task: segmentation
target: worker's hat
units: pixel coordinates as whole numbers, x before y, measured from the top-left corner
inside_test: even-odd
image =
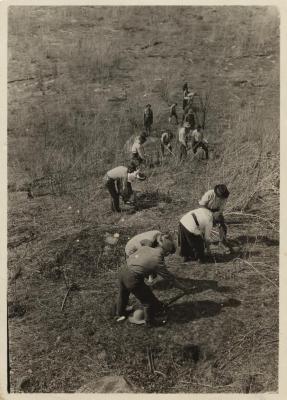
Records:
[[[228,198],[229,194],[229,192],[226,186],[227,185],[221,184],[214,186],[214,191],[217,196],[221,198]]]
[[[128,318],[129,322],[133,323],[134,324],[140,325],[145,324],[146,320],[145,322],[144,315],[144,311],[141,309],[136,309],[133,314]]]
[[[146,176],[144,173],[138,172],[138,174],[136,176],[138,180],[142,181],[146,180],[147,177]]]

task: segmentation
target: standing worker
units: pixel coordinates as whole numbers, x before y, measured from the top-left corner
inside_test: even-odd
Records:
[[[177,287],[185,291],[185,287],[167,270],[164,260],[164,257],[175,253],[176,248],[174,244],[171,240],[166,239],[160,247],[153,248],[144,246],[134,253],[130,255],[126,261],[126,264],[121,267],[119,275],[119,291],[117,305],[117,311],[118,321],[124,320],[127,316],[127,312],[126,310],[131,292],[138,300],[139,300],[143,308],[144,316],[142,323],[150,326],[154,321],[154,317],[158,314],[164,311],[165,307],[157,298],[149,287],[145,284],[144,279],[153,274],[157,274],[170,281]]]
[[[184,111],[185,109],[188,104],[189,97],[188,96],[189,91],[188,86],[188,85],[186,82],[183,86],[182,91],[183,89],[183,101],[182,106]]]
[[[145,132],[142,132],[139,137],[136,138],[134,142],[131,150],[132,152],[132,160],[138,162],[138,164],[144,163],[146,159],[143,145],[146,141],[146,136]]]
[[[227,229],[224,218],[223,213],[224,208],[226,203],[229,196],[229,192],[225,184],[218,184],[212,189],[207,191],[202,197],[199,202],[199,205],[209,210],[213,213],[218,213],[217,218],[219,225],[219,234],[220,240],[224,246],[228,246],[227,239],[226,241],[227,233]]]
[[[151,131],[151,129],[153,122],[153,112],[150,104],[147,104],[145,109],[144,112],[144,127],[148,135],[150,135]]]
[[[176,121],[177,126],[178,124],[178,118],[176,109],[177,103],[173,103],[170,107],[169,122],[170,124],[173,117],[174,117]]]
[[[161,152],[163,157],[164,155],[165,149],[167,149],[168,153],[173,154],[172,152],[172,148],[171,141],[173,137],[173,135],[171,131],[169,130],[164,130],[164,131],[161,136]]]
[[[219,222],[218,217],[218,213],[213,213],[206,208],[199,208],[186,213],[181,219],[179,225],[179,255],[183,257],[185,262],[191,259],[201,262],[205,262],[205,247],[208,255],[210,252],[211,232],[214,225]]]
[[[180,161],[185,159],[187,155],[187,146],[188,132],[190,128],[190,124],[187,122],[185,122],[183,126],[179,128],[178,135],[179,142],[180,146],[180,150],[179,159]]]
[[[136,164],[131,162],[128,167],[123,166],[119,166],[107,172],[104,178],[104,183],[110,194],[112,198],[111,205],[112,211],[117,212],[121,212],[120,205],[120,195],[126,203],[130,199],[133,194],[133,192],[131,184],[135,179],[144,180],[145,176],[138,171]]]

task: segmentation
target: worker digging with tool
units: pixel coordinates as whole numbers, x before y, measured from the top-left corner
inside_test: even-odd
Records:
[[[165,311],[165,307],[163,303],[159,301],[152,291],[150,287],[145,284],[144,279],[153,274],[159,275],[172,282],[174,286],[186,291],[186,287],[178,281],[176,277],[168,271],[165,263],[164,258],[171,254],[175,254],[176,247],[172,240],[165,238],[160,247],[153,248],[147,246],[143,246],[133,253],[128,257],[125,264],[120,268],[119,277],[119,291],[117,303],[117,320],[118,322],[126,319],[128,315],[127,308],[130,294],[133,294],[141,303],[143,310],[143,318],[140,320],[137,319],[137,313],[129,318],[130,322],[152,326],[155,322],[155,317]]]
[[[120,205],[120,196],[126,204],[132,198],[133,192],[131,183],[137,179],[141,181],[146,179],[145,175],[139,172],[137,165],[134,161],[129,163],[128,167],[123,166],[119,166],[108,171],[104,178],[104,184],[111,196],[111,207],[112,211],[117,212],[121,212]]]
[[[134,142],[131,150],[132,154],[132,160],[137,162],[139,165],[146,162],[146,158],[143,145],[146,141],[146,132],[142,132],[135,140]]]
[[[173,155],[171,141],[173,139],[173,135],[171,131],[169,130],[164,130],[161,136],[160,143],[161,141],[161,153],[163,157],[166,149],[168,153]]]
[[[179,255],[182,256],[185,262],[193,260],[202,263],[206,262],[206,256],[210,256],[211,233],[213,226],[220,223],[220,218],[219,213],[213,213],[206,208],[198,208],[185,214],[180,220],[178,233]]]
[[[200,207],[207,209],[213,213],[217,213],[217,219],[219,227],[219,233],[220,243],[224,250],[233,251],[232,247],[230,245],[227,240],[227,228],[223,214],[223,211],[229,196],[229,192],[225,184],[218,184],[212,189],[207,191],[202,197],[199,201]]]
[[[153,248],[161,246],[165,239],[169,239],[170,238],[169,234],[164,234],[157,230],[152,230],[150,231],[144,232],[137,235],[130,239],[127,243],[125,247],[125,251],[126,257],[128,257],[132,254],[138,250],[143,246],[153,247]],[[152,283],[156,276],[156,274],[152,274],[154,275],[149,275],[148,283]]]

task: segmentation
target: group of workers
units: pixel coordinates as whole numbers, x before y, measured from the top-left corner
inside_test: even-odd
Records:
[[[156,230],[141,233],[130,239],[125,248],[126,262],[120,269],[119,276],[119,292],[116,307],[116,317],[118,322],[129,318],[130,322],[138,324],[153,325],[156,317],[166,312],[166,306],[158,300],[145,280],[147,278],[150,284],[157,275],[172,282],[173,285],[185,291],[186,287],[181,281],[168,271],[164,261],[165,257],[178,251],[184,262],[195,261],[204,264],[210,253],[211,234],[214,226],[219,226],[219,243],[230,249],[226,238],[227,230],[223,214],[223,210],[229,194],[227,187],[221,183],[205,193],[199,201],[199,207],[183,215],[179,222],[178,233],[176,238],[170,232],[165,234]],[[111,205],[113,212],[121,212],[120,203],[120,196],[125,204],[135,205],[136,199],[132,189],[132,183],[136,180],[142,181],[147,178],[141,171],[141,166],[145,161],[145,154],[143,146],[151,132],[153,121],[153,112],[149,103],[144,110],[144,131],[135,139],[131,151],[131,159],[127,166],[119,166],[108,171],[104,178],[105,185],[111,196],[112,201]],[[205,153],[206,160],[208,157],[208,149],[203,137],[202,128],[196,121],[191,105],[194,93],[189,92],[187,84],[183,85],[183,112],[182,125],[178,130],[180,149],[180,161],[187,156],[187,140],[191,129],[191,146],[194,153],[201,147]],[[174,137],[170,129],[163,131],[161,138],[161,148],[162,156],[167,151],[172,153],[172,147],[171,142]],[[137,310],[132,314],[128,304],[130,293],[138,299],[142,306],[141,310]],[[176,110],[177,102],[170,107],[169,122],[173,117],[178,126],[178,116]]]
[[[158,300],[144,279],[148,279],[150,283],[158,275],[172,283],[172,285],[184,291],[188,290],[185,284],[177,277],[168,271],[164,258],[175,253],[177,249],[184,262],[195,261],[204,263],[210,254],[210,245],[212,241],[211,233],[214,226],[219,226],[219,233],[220,241],[226,245],[227,230],[224,219],[223,210],[229,195],[228,188],[224,184],[220,184],[205,193],[199,201],[199,207],[183,215],[179,222],[177,238],[169,232],[165,234],[156,230],[140,233],[128,241],[125,248],[126,262],[119,270],[119,290],[116,308],[116,318],[118,322],[128,318],[130,322],[137,324],[144,324],[148,326],[153,326],[158,317],[162,316],[166,317],[167,306]],[[128,304],[130,294],[134,295],[141,304],[141,311],[137,310],[131,315],[131,309]]]

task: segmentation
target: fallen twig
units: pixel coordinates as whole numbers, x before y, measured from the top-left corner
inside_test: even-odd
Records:
[[[272,281],[272,280],[267,277],[256,268],[250,263],[247,261],[240,258],[235,258],[233,261],[233,262],[240,261],[244,263],[252,268],[260,275],[270,282],[271,284],[277,288],[280,286],[278,285]]]
[[[62,301],[61,311],[63,311],[67,298],[71,290],[71,287],[69,287],[64,298],[63,303]]]

